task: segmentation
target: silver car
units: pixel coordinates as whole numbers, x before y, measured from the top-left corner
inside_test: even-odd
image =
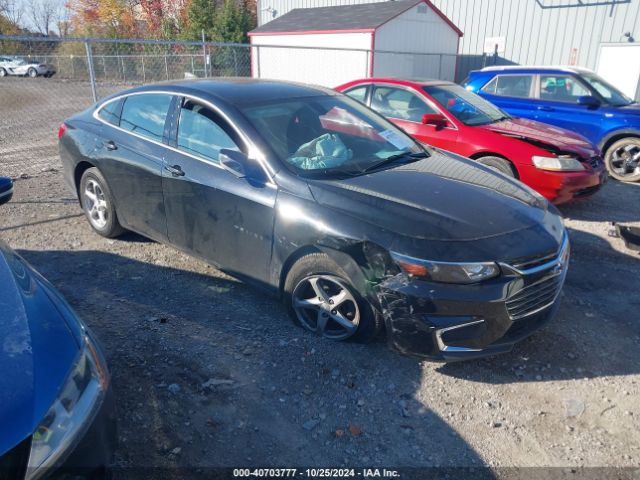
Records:
[[[48,78],[54,75],[56,72],[55,68],[51,65],[46,64],[18,57],[12,57],[0,56],[0,77],[4,77],[8,75],[21,76],[28,76],[32,78],[39,76],[43,76]]]

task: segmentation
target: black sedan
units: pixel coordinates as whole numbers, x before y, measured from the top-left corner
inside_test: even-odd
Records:
[[[19,256],[0,240],[0,479],[24,479],[31,480],[53,476],[57,478],[74,478],[78,474],[87,474],[94,478],[108,477],[107,469],[115,446],[115,412],[108,371],[100,348],[92,334],[55,289]],[[0,204],[7,203],[12,193],[11,179],[0,177]]]
[[[94,231],[106,237],[116,237],[126,229],[172,245],[281,296],[295,324],[330,339],[369,341],[385,326],[390,343],[399,351],[446,360],[470,358],[507,351],[554,315],[565,276],[569,250],[566,231],[557,210],[527,186],[468,160],[422,147],[394,125],[356,101],[334,91],[292,83],[246,79],[224,79],[180,82],[136,88],[116,94],[65,121],[60,130],[60,149],[66,180],[77,196]]]

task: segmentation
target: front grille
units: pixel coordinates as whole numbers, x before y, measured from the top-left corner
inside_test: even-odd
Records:
[[[0,480],[11,480],[24,478],[27,468],[31,445],[31,437],[28,438],[0,457]]]
[[[520,270],[525,270],[533,268],[544,264],[549,262],[557,257],[558,253],[557,251],[547,255],[530,257],[522,258],[516,260],[509,263],[512,266]]]
[[[550,306],[555,300],[562,286],[564,277],[563,273],[558,273],[523,288],[506,301],[507,310],[512,320],[517,320],[540,311]]]

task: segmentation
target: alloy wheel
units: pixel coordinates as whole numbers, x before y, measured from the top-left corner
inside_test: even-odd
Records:
[[[344,340],[350,337],[357,331],[360,320],[360,312],[357,301],[342,279],[329,275],[311,275],[300,281],[292,293],[292,305],[298,319],[303,327],[324,337],[335,340]]]
[[[621,177],[626,177],[638,175],[640,174],[640,146],[636,143],[626,143],[613,151],[609,162],[611,168],[615,174]]]
[[[7,73],[5,69],[4,68],[0,68],[0,77],[3,77],[7,75]]]
[[[102,187],[96,180],[89,178],[86,183],[84,194],[84,204],[90,221],[94,227],[101,230],[107,225],[109,212],[108,205]]]

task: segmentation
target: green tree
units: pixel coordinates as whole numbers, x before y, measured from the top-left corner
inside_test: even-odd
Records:
[[[185,23],[187,24],[181,35],[185,40],[201,40],[203,30],[208,41],[211,40],[215,34],[214,26],[217,8],[216,10],[215,0],[191,0],[188,6],[186,14],[187,19]]]
[[[224,0],[221,10],[215,18],[214,25],[214,40],[220,42],[243,43],[248,43],[247,32],[254,28],[255,24],[254,18],[251,12],[249,4],[246,0],[240,2],[237,0]]]

